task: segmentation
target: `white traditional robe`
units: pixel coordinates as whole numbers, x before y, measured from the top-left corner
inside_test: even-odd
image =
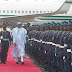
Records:
[[[25,57],[25,49],[26,37],[27,32],[26,29],[22,28],[21,28],[15,27],[17,28],[12,29],[11,34],[12,32],[13,39],[13,43],[16,43],[16,47],[15,45],[12,52],[12,56],[15,58],[20,57]]]

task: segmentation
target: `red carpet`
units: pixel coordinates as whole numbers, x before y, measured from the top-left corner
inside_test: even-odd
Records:
[[[12,48],[13,50],[13,45],[12,45],[9,50],[8,55],[7,61],[6,64],[0,64],[0,72],[43,72],[35,66],[31,61],[31,60],[26,57],[24,61],[25,64],[23,65],[21,65],[21,61],[19,64],[15,64],[15,59],[12,58],[11,54]]]

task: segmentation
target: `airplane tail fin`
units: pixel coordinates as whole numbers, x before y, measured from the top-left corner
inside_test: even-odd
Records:
[[[65,13],[66,14],[69,10],[72,4],[72,0],[66,0],[62,5],[57,11],[51,13],[41,14],[40,13],[40,16],[44,17],[45,16],[51,16],[57,14],[64,14]],[[39,15],[38,15],[38,16],[39,16]]]
[[[66,0],[63,4],[57,11],[53,12],[53,14],[60,14],[67,13],[69,10],[71,6],[72,2],[72,0]]]

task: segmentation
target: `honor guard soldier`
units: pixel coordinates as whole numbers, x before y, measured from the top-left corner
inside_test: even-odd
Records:
[[[2,64],[6,64],[7,54],[9,47],[9,43],[10,45],[11,39],[10,32],[6,30],[7,25],[6,25],[4,21],[3,26],[3,31],[0,32],[1,40],[1,64],[4,63]]]

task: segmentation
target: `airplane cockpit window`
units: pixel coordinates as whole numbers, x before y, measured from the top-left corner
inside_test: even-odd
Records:
[[[38,13],[38,11],[35,12]]]
[[[11,10],[11,13],[13,13],[13,10]]]
[[[48,10],[47,12],[49,12]]]
[[[1,9],[0,12],[1,14]]]
[[[27,13],[27,11],[24,12]]]
[[[16,9],[14,12],[17,13]]]
[[[28,12],[31,13],[31,11]]]
[[[35,11],[32,12],[35,13]]]
[[[17,12],[20,13],[20,11]]]
[[[5,10],[3,10],[3,13],[5,13]]]
[[[45,11],[44,12],[45,14]]]
[[[21,12],[24,13],[24,11]]]
[[[39,12],[42,13],[42,11]]]
[[[7,13],[9,13],[9,10],[7,10]]]

